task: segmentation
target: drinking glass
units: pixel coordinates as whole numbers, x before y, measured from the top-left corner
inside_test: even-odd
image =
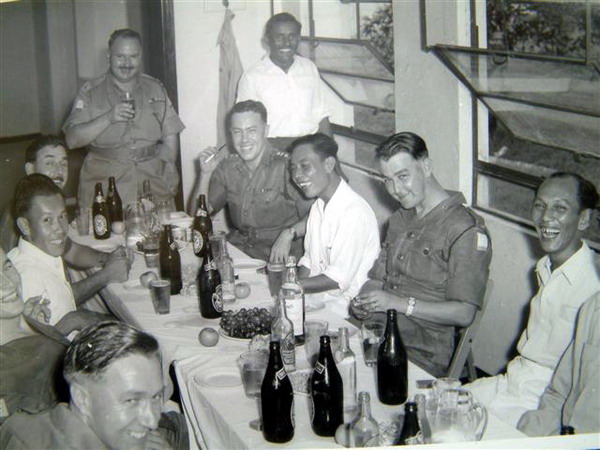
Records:
[[[213,259],[218,260],[221,255],[222,241],[226,240],[226,233],[221,231],[213,233],[209,238],[209,241],[212,253]]]
[[[374,366],[377,362],[378,348],[383,338],[385,330],[385,326],[383,322],[372,320],[368,320],[361,323],[361,335],[363,347],[364,360],[366,365],[370,367]]]
[[[253,350],[255,351],[248,351],[239,356],[238,363],[241,373],[245,393],[247,397],[252,398],[260,395],[261,387],[268,362],[269,353]]]
[[[151,295],[154,309],[157,314],[168,314],[170,311],[170,280],[166,279],[159,279],[150,281]]]
[[[143,241],[142,246],[144,254],[144,258],[147,268],[159,268],[159,244],[158,237],[154,236],[146,236]]]
[[[321,320],[311,320],[305,322],[305,347],[307,359],[311,366],[315,365],[318,355],[320,347],[320,337],[327,334],[328,326],[328,322]]]
[[[91,209],[88,207],[80,207],[77,212],[76,222],[77,226],[78,234],[81,236],[89,235],[90,231],[90,225]]]
[[[284,262],[272,262],[267,265],[267,269],[269,286],[269,290],[272,298],[276,299],[278,294],[281,289],[286,272],[286,268]]]

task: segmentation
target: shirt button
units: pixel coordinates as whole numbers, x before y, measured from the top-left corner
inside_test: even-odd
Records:
[[[405,255],[400,255],[399,259],[402,261],[403,261],[405,257],[403,256]]]
[[[408,232],[408,237],[411,238],[411,239],[415,237],[415,233],[411,231],[412,232]]]
[[[426,255],[428,255],[430,251],[428,250],[430,249],[426,248],[423,250],[423,254]]]

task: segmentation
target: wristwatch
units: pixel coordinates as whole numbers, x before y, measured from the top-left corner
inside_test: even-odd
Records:
[[[407,301],[407,308],[405,314],[406,317],[408,317],[412,316],[413,311],[416,304],[416,299],[413,297],[409,297]]]

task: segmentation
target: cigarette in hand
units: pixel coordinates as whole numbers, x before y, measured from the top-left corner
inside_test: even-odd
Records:
[[[42,305],[43,301],[46,300],[46,290],[44,290],[40,299],[38,303],[40,305]]]
[[[215,152],[210,155],[205,159],[205,163],[207,163],[217,155],[221,150],[227,146],[227,144],[223,144],[222,146],[218,148]]]

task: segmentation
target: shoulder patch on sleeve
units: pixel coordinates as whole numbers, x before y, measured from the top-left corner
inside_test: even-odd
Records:
[[[485,251],[488,249],[489,245],[489,241],[487,235],[484,233],[479,231],[475,234],[477,234],[477,250],[480,251]]]

